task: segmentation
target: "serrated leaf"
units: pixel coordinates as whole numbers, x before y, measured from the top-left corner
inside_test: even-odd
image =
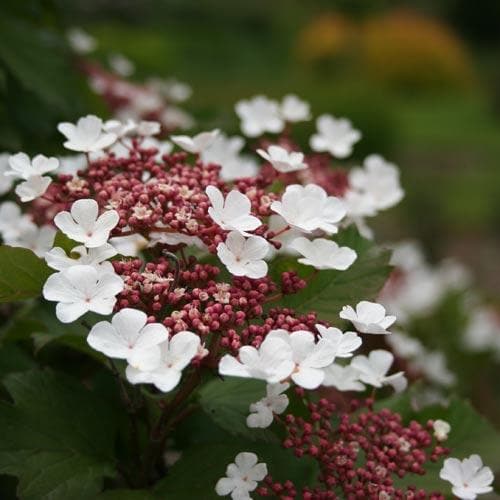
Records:
[[[266,384],[261,381],[249,379],[228,377],[223,380],[214,379],[203,386],[199,392],[199,401],[204,411],[212,418],[215,423],[232,435],[242,436],[250,440],[263,440],[276,442],[277,438],[271,431],[264,429],[251,429],[246,424],[246,419],[249,413],[249,405],[263,398],[266,394]]]
[[[82,500],[93,499],[100,490],[103,476],[115,476],[113,452],[115,434],[111,412],[105,403],[79,383],[65,375],[46,370],[11,374],[3,381],[13,400],[13,404],[0,401],[0,472],[17,476],[19,480],[18,496],[24,500]]]
[[[343,306],[348,304],[355,305],[362,300],[374,300],[390,274],[391,268],[389,264],[390,252],[376,247],[372,242],[361,237],[355,229],[351,227],[340,233],[336,240],[340,246],[347,246],[355,250],[359,256],[347,271],[326,270],[315,272],[310,268],[298,265],[295,259],[279,259],[273,266],[272,271],[274,275],[289,270],[298,271],[300,275],[308,279],[308,286],[296,294],[285,296],[279,304],[284,307],[290,307],[301,313],[317,312],[320,319],[336,323],[340,322],[338,315]]]
[[[2,245],[0,248],[0,302],[12,302],[22,300],[39,296],[43,286],[49,275],[53,272],[46,264],[44,260],[36,256],[31,250],[18,247],[13,247]]]

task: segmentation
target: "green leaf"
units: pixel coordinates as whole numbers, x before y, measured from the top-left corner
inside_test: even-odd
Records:
[[[103,476],[115,476],[113,452],[115,431],[111,411],[106,403],[79,383],[65,375],[46,370],[11,374],[3,381],[13,400],[13,404],[0,401],[0,472],[19,477],[18,496],[24,500],[80,500],[93,499],[101,489]]]
[[[20,83],[23,87],[39,96],[44,102],[64,111],[71,111],[75,101],[77,82],[71,63],[69,51],[64,50],[65,42],[53,32],[39,25],[31,24],[14,16],[1,15],[0,20],[0,59]]]
[[[133,490],[118,489],[114,490],[109,490],[102,493],[96,497],[96,500],[153,500],[158,498],[150,492],[146,490]]]
[[[251,429],[246,424],[246,418],[249,413],[249,405],[263,398],[266,394],[266,384],[262,381],[240,378],[227,378],[224,380],[214,379],[203,386],[199,392],[199,401],[204,411],[222,428],[233,435],[243,436],[251,440],[258,440],[277,441],[276,436],[270,431],[266,429]]]
[[[80,244],[71,239],[61,231],[57,231],[56,235],[54,239],[53,247],[60,247],[69,255],[72,249]]]
[[[267,464],[269,473],[277,480],[293,479],[297,485],[311,484],[317,473],[316,464],[309,458],[297,459],[290,450],[286,450],[280,446],[266,443],[250,443],[246,441],[235,441],[194,447],[182,453],[180,460],[173,466],[168,475],[157,484],[154,491],[163,498],[171,498],[177,500],[191,500],[197,498],[208,500],[221,499],[216,494],[214,488],[219,478],[224,477],[227,465],[233,462],[236,455],[242,451],[253,452],[258,456],[259,461]]]
[[[0,347],[0,378],[3,378],[7,373],[26,371],[36,367],[34,360],[20,347],[14,344],[10,344]]]
[[[362,300],[374,300],[390,274],[391,268],[389,264],[390,252],[377,247],[371,242],[361,237],[353,226],[339,234],[336,240],[340,246],[347,246],[355,250],[359,256],[347,271],[329,271],[311,272],[309,267],[297,265],[295,259],[279,259],[273,267],[272,272],[275,276],[283,271],[294,270],[308,279],[308,286],[297,294],[285,296],[281,302],[282,307],[290,307],[301,313],[316,311],[320,319],[335,323],[339,322],[338,314],[344,305],[355,305]]]
[[[39,296],[43,286],[49,275],[53,272],[46,264],[44,260],[38,257],[30,250],[22,248],[1,245],[0,248],[0,302],[13,302]]]

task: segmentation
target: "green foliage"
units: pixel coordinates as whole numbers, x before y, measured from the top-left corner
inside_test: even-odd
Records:
[[[9,375],[4,382],[14,403],[0,402],[0,472],[17,476],[19,480],[18,495],[25,500],[68,500],[92,499],[100,491],[103,478],[115,476],[113,451],[114,435],[113,419],[107,404],[78,383],[62,374],[46,370],[27,372]]]
[[[174,498],[178,500],[190,500],[196,498],[202,498],[207,500],[221,498],[216,495],[214,488],[218,479],[224,476],[227,465],[233,462],[236,455],[243,451],[254,452],[258,457],[260,462],[265,462],[268,466],[269,473],[278,480],[293,478],[297,485],[312,483],[317,472],[313,462],[309,458],[297,459],[290,450],[284,450],[281,446],[264,443],[252,443],[247,441],[225,440],[224,443],[213,443],[197,446],[184,452],[178,462],[173,466],[168,475],[157,484],[154,491],[163,498]]]
[[[391,268],[389,264],[390,252],[377,247],[371,242],[361,237],[354,227],[350,227],[339,234],[336,240],[340,246],[347,246],[357,251],[358,257],[351,267],[345,271],[325,271],[317,272],[311,271],[312,268],[298,265],[295,258],[288,258],[278,259],[272,268],[272,273],[276,278],[282,271],[295,270],[308,280],[308,286],[297,294],[285,296],[281,302],[282,307],[290,307],[302,313],[316,311],[320,319],[335,323],[339,322],[338,315],[342,307],[349,304],[354,305],[361,300],[371,300],[375,298],[389,276]]]
[[[261,399],[266,393],[266,384],[262,381],[240,378],[227,378],[223,380],[214,379],[205,385],[199,392],[199,400],[203,409],[213,420],[219,426],[230,434],[244,437],[250,440],[259,440],[276,441],[276,436],[268,430],[247,428],[246,418],[249,413],[249,405]]]
[[[0,302],[12,302],[26,299],[36,297],[40,295],[43,285],[52,271],[46,264],[44,260],[36,256],[32,251],[27,249],[1,245],[0,248]]]

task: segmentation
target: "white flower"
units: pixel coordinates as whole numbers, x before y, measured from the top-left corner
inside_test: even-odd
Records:
[[[143,136],[147,137],[159,134],[161,130],[161,124],[156,121],[144,121],[144,120],[138,123],[137,130],[137,134]]]
[[[147,83],[150,88],[164,95],[167,100],[179,103],[188,100],[192,93],[192,90],[190,86],[173,78],[163,80],[158,78],[151,78]]]
[[[114,315],[111,322],[103,321],[94,325],[87,336],[87,342],[94,349],[111,358],[126,359],[128,364],[135,368],[142,370],[151,370],[157,368],[160,362],[160,351],[159,344],[168,339],[168,330],[160,323],[147,323],[147,315],[143,312],[135,309],[125,308]]]
[[[152,247],[159,243],[166,244],[171,246],[175,246],[180,244],[184,244],[189,246],[194,245],[202,250],[206,250],[206,246],[199,237],[195,236],[188,235],[180,233],[174,233],[156,232],[154,231],[149,234],[150,241],[148,246]]]
[[[282,173],[287,173],[305,169],[309,166],[304,161],[304,154],[300,152],[289,151],[282,147],[274,145],[268,147],[267,151],[261,149],[257,149],[257,153],[266,160],[277,170]]]
[[[219,479],[215,487],[217,495],[222,496],[231,495],[232,500],[247,500],[251,499],[249,493],[257,488],[258,482],[263,480],[267,475],[267,467],[265,463],[258,463],[258,457],[254,453],[248,452],[241,452],[235,458],[235,462],[228,465],[226,471],[226,477]]]
[[[111,54],[108,58],[109,65],[113,72],[119,75],[124,77],[128,77],[132,75],[135,70],[135,66],[133,62],[121,54]]]
[[[32,160],[24,153],[17,153],[17,154],[10,156],[8,161],[11,169],[5,172],[5,175],[18,177],[27,180],[34,177],[39,178],[45,174],[54,170],[59,166],[59,162],[57,158],[53,157],[48,158],[43,155],[37,155]]]
[[[299,330],[291,333],[285,330],[277,329],[279,330],[271,330],[266,337],[266,339],[280,339],[289,344],[292,350],[292,356],[295,366],[291,375],[291,379],[298,385],[306,389],[312,390],[318,387],[322,384],[324,377],[324,368],[333,362],[336,354],[336,346],[322,337],[316,344],[314,335],[308,331]]]
[[[49,267],[58,271],[61,271],[75,265],[89,265],[94,267],[98,270],[103,271],[113,272],[113,265],[106,260],[118,254],[116,250],[112,245],[107,243],[102,246],[88,249],[83,245],[75,247],[71,250],[72,255],[74,252],[80,256],[77,258],[68,257],[63,249],[59,247],[53,248],[45,254],[45,259]]]
[[[68,40],[71,47],[76,53],[81,54],[87,54],[95,50],[97,46],[97,42],[96,39],[80,28],[75,27],[68,30],[67,35]]]
[[[310,106],[307,102],[302,100],[297,96],[293,94],[287,94],[282,100],[280,110],[281,115],[285,121],[290,122],[297,122],[310,120],[311,116],[310,111]]]
[[[388,351],[382,350],[374,350],[369,353],[368,357],[363,355],[359,355],[354,357],[351,362],[351,366],[359,371],[359,379],[365,383],[373,386],[379,388],[385,385],[391,385],[396,392],[401,392],[407,387],[407,381],[402,371],[388,376],[386,375],[394,361],[394,355]]]
[[[263,238],[259,236],[251,236],[246,238],[236,231],[232,231],[227,236],[225,243],[219,243],[217,247],[217,255],[221,261],[234,276],[246,276],[250,278],[257,279],[266,276],[268,268],[267,263],[263,260],[269,252],[269,243]]]
[[[23,232],[36,226],[31,220],[29,216],[22,214],[21,210],[18,204],[10,201],[7,201],[0,204],[0,233],[5,244],[12,245],[20,237]]]
[[[226,199],[218,188],[209,185],[206,189],[206,193],[210,201],[212,206],[208,208],[208,213],[214,222],[219,225],[222,229],[230,231],[237,231],[244,235],[248,235],[247,231],[251,231],[256,229],[261,225],[261,221],[257,217],[250,215],[251,207],[250,199],[245,195],[237,190],[233,190],[227,194]]]
[[[377,210],[383,210],[391,207],[397,204],[404,197],[404,192],[400,185],[398,168],[394,165],[388,162],[382,157],[378,155],[369,155],[364,162],[364,168],[355,168],[350,171],[349,176],[349,184],[351,188],[357,191],[368,195]]]
[[[319,270],[328,269],[345,270],[351,266],[357,257],[356,252],[350,248],[346,247],[339,247],[336,242],[322,238],[318,238],[311,241],[304,237],[300,237],[291,242],[290,247],[303,256],[297,260],[302,264],[312,266]]]
[[[193,127],[195,123],[193,117],[183,110],[175,106],[170,105],[163,110],[161,114],[161,120],[165,127],[169,129],[180,129],[185,130],[189,129]]]
[[[9,242],[10,246],[27,248],[33,251],[37,256],[42,257],[44,256],[48,249],[52,247],[56,233],[56,230],[52,226],[46,225],[39,227],[32,223],[21,228],[21,230],[16,239]]]
[[[15,193],[19,196],[21,202],[28,202],[33,200],[43,195],[52,181],[50,177],[32,176],[28,180],[24,181],[17,185],[15,189]]]
[[[73,240],[82,243],[89,248],[101,246],[107,242],[111,230],[118,224],[119,216],[115,210],[109,210],[98,216],[98,205],[96,201],[91,199],[82,199],[74,202],[71,207],[71,213],[66,211],[60,212],[55,216],[54,221],[55,225],[66,235]]]
[[[333,156],[340,158],[345,158],[351,154],[353,145],[361,139],[361,133],[357,130],[353,128],[351,122],[345,118],[336,118],[330,115],[325,114],[317,118],[316,125],[319,133],[313,135],[310,139],[311,148],[315,151],[320,152],[328,152]]]
[[[412,358],[423,355],[425,351],[423,345],[418,339],[410,337],[409,335],[397,331],[386,337],[387,342],[395,354],[400,357],[404,359]]]
[[[456,375],[448,369],[445,356],[442,352],[437,351],[427,352],[423,355],[419,356],[414,359],[411,364],[412,369],[418,370],[429,380],[441,386],[448,387],[452,385],[456,382]]]
[[[331,234],[338,232],[337,223],[345,216],[346,212],[342,202],[337,198],[332,196],[328,196],[324,189],[317,185],[313,184],[309,184],[306,186],[296,184],[287,186],[281,201],[274,201],[271,205],[271,209],[283,217],[287,223],[301,230],[309,233],[319,229]]]
[[[281,248],[277,251],[274,246],[270,245],[270,252],[267,257],[272,257],[277,252],[293,255],[297,255],[297,251],[291,247],[291,243],[302,234],[300,231],[292,227],[283,231],[287,226],[286,222],[279,214],[274,214],[269,217],[268,222],[269,231],[276,233],[280,233],[272,238],[273,241],[277,241],[281,243]]]
[[[347,332],[343,333],[340,329],[333,327],[326,327],[320,324],[316,324],[315,326],[320,335],[320,338],[324,339],[331,343],[335,348],[335,357],[346,358],[352,357],[352,353],[360,347],[362,343],[361,338],[354,332]]]
[[[357,304],[355,311],[351,306],[344,306],[339,314],[341,318],[351,321],[358,331],[362,333],[379,334],[387,334],[391,333],[387,330],[396,320],[396,316],[386,316],[386,309],[380,304],[367,301],[362,301]]]
[[[158,150],[158,152],[154,158],[158,161],[161,161],[164,155],[170,155],[173,149],[173,144],[168,141],[160,141],[153,137],[145,137],[140,145],[141,149],[147,149],[154,148]]]
[[[204,163],[214,163],[220,165],[221,169],[219,174],[221,179],[225,181],[231,181],[240,178],[255,176],[258,170],[258,166],[254,159],[250,157],[239,155],[245,143],[242,137],[237,136],[229,137],[222,133],[220,133],[209,147],[203,150],[199,155]]]
[[[126,370],[126,375],[129,382],[133,384],[146,383],[151,383],[162,392],[169,392],[177,386],[182,376],[182,371],[191,361],[197,354],[200,344],[200,337],[189,331],[181,331],[163,341],[159,346],[160,350],[160,358],[159,363],[154,369],[145,371],[129,365]]]
[[[56,309],[56,316],[61,322],[68,323],[74,321],[87,312],[91,311],[105,315],[111,314],[116,301],[116,295],[122,291],[124,286],[123,280],[117,274],[97,271],[94,266],[78,265],[57,273],[52,274],[47,280],[43,288],[43,295],[46,300],[58,302]]]
[[[58,129],[67,139],[63,146],[68,149],[80,152],[95,152],[107,148],[115,142],[117,138],[116,134],[103,132],[103,123],[101,119],[93,115],[88,115],[85,117],[80,118],[76,124],[65,122],[59,124]]]
[[[249,100],[242,100],[237,103],[235,107],[236,112],[241,121],[241,129],[244,134],[249,137],[256,137],[266,132],[277,133],[281,132],[284,127],[284,123],[277,101],[269,100],[267,97],[259,95],[254,97]]]
[[[445,441],[448,437],[449,432],[451,431],[451,427],[449,423],[443,420],[438,419],[433,422],[434,437],[439,441]]]
[[[239,349],[238,359],[228,354],[224,355],[219,362],[219,373],[223,375],[264,380],[270,383],[277,383],[289,377],[295,366],[292,349],[289,343],[281,338],[272,338],[266,337],[258,349],[252,346],[244,346]]]
[[[461,499],[468,500],[473,500],[480,494],[488,493],[493,491],[492,484],[494,480],[494,476],[491,469],[483,464],[481,457],[477,453],[461,461],[456,458],[449,458],[445,459],[442,469],[440,471],[440,478],[444,480],[449,481],[452,485],[452,491],[454,495]]]
[[[0,196],[1,196],[9,192],[12,187],[13,183],[13,179],[9,177],[6,173],[9,169],[9,165],[8,160],[10,156],[8,153],[0,153]]]
[[[113,246],[120,255],[127,256],[135,256],[139,255],[140,251],[148,246],[148,241],[142,236],[138,234],[131,234],[133,235],[114,237],[109,239],[109,243]]]
[[[61,174],[76,176],[79,170],[85,170],[87,167],[87,160],[84,154],[76,154],[58,158],[60,163],[58,172]]]
[[[251,413],[248,416],[246,422],[248,427],[255,428],[267,428],[272,424],[273,418],[273,414],[280,414],[284,412],[289,403],[288,397],[283,393],[291,386],[287,383],[277,383],[275,384],[267,384],[266,391],[266,396],[257,402],[250,405],[249,409]]]
[[[360,372],[350,365],[342,366],[334,363],[324,368],[324,378],[323,385],[326,387],[334,387],[340,391],[363,391],[365,388],[364,384],[359,380]]]
[[[123,122],[119,120],[113,119],[107,121],[103,123],[102,129],[106,132],[115,134],[118,138],[122,138],[136,131],[138,125],[134,120],[128,119]]]
[[[206,149],[210,147],[215,140],[219,133],[219,129],[215,129],[209,132],[203,132],[196,135],[192,137],[185,135],[174,135],[169,138],[177,145],[186,151],[195,154],[200,153]]]

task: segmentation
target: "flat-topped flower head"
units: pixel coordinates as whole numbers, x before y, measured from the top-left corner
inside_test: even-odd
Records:
[[[226,471],[226,477],[219,479],[215,487],[216,495],[223,496],[231,495],[232,500],[251,500],[249,493],[257,488],[258,482],[263,480],[267,475],[267,467],[265,463],[258,463],[258,457],[254,453],[248,452],[241,452],[235,458],[235,462],[228,465]]]
[[[327,269],[344,270],[348,269],[356,259],[357,255],[355,251],[347,247],[340,247],[333,241],[322,238],[318,238],[313,240],[309,240],[304,237],[298,237],[289,244],[290,248],[298,252],[302,257],[297,261],[305,265],[309,265],[321,270]]]
[[[187,367],[193,358],[197,355],[200,345],[200,337],[189,331],[182,331],[177,333],[170,338],[165,339],[159,346],[160,350],[160,357],[159,364],[153,369],[149,370],[145,370],[129,365],[126,370],[126,377],[131,384],[149,383],[153,384],[156,388],[163,392],[169,392],[177,386],[182,376],[182,370]]]
[[[246,420],[247,426],[251,428],[267,428],[272,424],[274,415],[283,413],[289,404],[289,400],[286,394],[282,394],[291,386],[287,383],[277,383],[275,384],[267,384],[266,389],[266,396],[255,403],[252,403],[249,408],[250,412]]]
[[[306,186],[296,184],[287,186],[281,201],[274,201],[271,205],[271,209],[283,217],[287,223],[300,230],[309,233],[319,229],[331,234],[338,232],[338,228],[337,224],[342,220],[346,213],[343,203],[337,198],[332,196],[328,196],[324,189],[317,185],[313,184],[309,184]]]
[[[71,254],[78,254],[77,259],[67,255],[63,248],[57,247],[53,248],[45,254],[45,259],[49,267],[56,270],[61,271],[75,265],[89,265],[94,267],[98,270],[104,271],[113,272],[113,265],[107,260],[119,253],[113,245],[107,243],[102,246],[88,249],[83,245],[75,247],[71,250]]]
[[[365,391],[365,386],[360,380],[360,372],[355,368],[349,365],[344,366],[334,363],[324,368],[324,378],[323,385],[326,387],[334,387],[340,391]]]
[[[52,274],[47,280],[43,288],[43,295],[46,300],[58,302],[56,309],[56,316],[62,323],[71,323],[89,311],[105,315],[111,314],[116,301],[116,295],[123,290],[124,282],[118,275],[108,272],[100,272],[92,266],[84,265],[77,265],[57,273]]]
[[[295,331],[291,333],[285,330],[271,330],[266,337],[266,340],[280,339],[289,344],[292,351],[292,358],[295,366],[291,375],[291,379],[298,385],[306,389],[312,390],[318,387],[322,384],[324,377],[324,373],[323,369],[333,362],[336,354],[336,346],[327,340],[322,338],[316,343],[315,338],[311,332],[302,330]]]
[[[219,129],[215,129],[208,132],[203,132],[196,135],[192,137],[185,135],[175,135],[170,137],[171,141],[186,151],[190,153],[197,154],[201,153],[205,150],[211,146],[216,139],[219,133]]]
[[[231,231],[227,237],[225,243],[219,243],[217,247],[217,255],[221,261],[234,276],[246,276],[250,278],[257,279],[266,276],[268,268],[267,263],[263,260],[269,252],[269,244],[264,238],[257,236],[251,236],[247,238],[235,231]]]
[[[461,499],[468,500],[474,500],[478,495],[493,492],[492,484],[494,480],[494,476],[490,467],[484,466],[481,457],[475,453],[461,461],[456,458],[448,458],[444,460],[443,466],[440,472],[440,478],[449,482],[452,484],[452,491],[455,496]]]
[[[31,176],[28,180],[24,181],[17,185],[15,189],[15,193],[19,196],[21,202],[29,202],[41,196],[45,193],[52,181],[51,177],[45,176]]]
[[[289,94],[283,97],[281,102],[280,111],[281,115],[286,122],[297,122],[306,121],[311,119],[310,106],[308,102],[302,100],[294,94]]]
[[[368,356],[362,355],[355,356],[351,362],[351,366],[359,371],[359,379],[366,384],[379,388],[385,385],[391,385],[396,392],[401,392],[407,387],[407,380],[404,375],[404,372],[398,372],[391,375],[387,375],[394,361],[394,357],[392,353],[388,351],[379,349],[371,351]]]
[[[240,154],[245,142],[243,138],[238,136],[228,137],[224,133],[220,133],[209,147],[203,150],[199,155],[204,163],[214,163],[220,165],[221,169],[219,174],[221,179],[225,181],[230,181],[241,178],[252,177],[257,174],[258,168],[257,162],[250,156]]]
[[[364,194],[369,197],[370,201],[376,210],[385,210],[397,204],[404,196],[404,192],[400,184],[398,168],[393,164],[388,162],[379,155],[370,155],[365,159],[363,168],[354,168],[349,173],[349,184],[352,189]]]
[[[266,160],[277,170],[282,173],[287,173],[305,169],[309,166],[304,161],[304,154],[299,152],[289,151],[282,147],[274,145],[268,147],[267,151],[261,149],[257,149],[257,153]]]
[[[343,118],[336,118],[330,115],[325,114],[318,117],[316,123],[318,132],[311,137],[310,141],[310,145],[313,150],[319,152],[328,152],[333,156],[339,158],[347,158],[352,152],[353,145],[361,139],[361,134],[358,130],[353,128],[350,120]]]
[[[128,364],[140,370],[151,370],[157,368],[160,362],[160,351],[159,344],[168,339],[168,331],[164,325],[157,323],[147,323],[147,315],[141,311],[129,308],[124,308],[114,315],[111,322],[103,321],[94,325],[87,336],[87,342],[94,349],[111,358],[127,360]]]
[[[76,124],[65,122],[58,124],[58,130],[68,139],[64,144],[65,148],[75,151],[82,152],[96,152],[104,149],[112,145],[117,140],[117,134],[103,131],[103,123],[101,119],[93,115],[88,115],[79,119]]]
[[[293,352],[289,342],[281,338],[272,338],[266,337],[258,349],[252,346],[244,346],[239,349],[238,358],[227,354],[222,357],[219,363],[219,373],[223,375],[264,380],[269,383],[277,383],[289,377],[295,366],[293,359]]]
[[[351,321],[358,331],[362,333],[377,334],[389,334],[388,328],[396,321],[396,316],[386,316],[386,309],[380,304],[367,301],[362,301],[357,304],[355,311],[351,306],[344,306],[339,314],[341,318]]]
[[[54,157],[47,157],[41,154],[37,155],[31,160],[29,156],[21,152],[9,157],[8,162],[11,170],[6,170],[5,175],[18,177],[27,180],[34,177],[39,178],[45,174],[58,168],[59,164],[59,160]]]
[[[221,191],[217,188],[209,185],[206,189],[206,193],[210,201],[212,206],[208,208],[208,213],[214,222],[219,225],[222,229],[229,231],[237,231],[244,235],[248,235],[247,231],[252,231],[256,229],[261,225],[261,221],[256,217],[250,214],[251,210],[251,203],[249,198],[245,195],[237,190],[233,190],[228,193],[225,199]]]
[[[109,237],[111,230],[118,224],[119,218],[118,212],[114,210],[110,210],[98,215],[99,208],[97,202],[91,199],[76,200],[71,207],[71,213],[64,211],[57,214],[54,219],[55,225],[72,240],[83,243],[87,248],[99,247],[105,244]]]
[[[284,121],[280,112],[280,108],[277,102],[261,95],[259,95],[247,100],[242,100],[237,103],[235,107],[236,112],[241,121],[241,129],[244,135],[248,137],[257,137],[266,132],[277,133],[281,132],[284,127]]]
[[[320,324],[316,324],[315,326],[321,338],[326,340],[333,344],[336,350],[335,357],[344,358],[352,357],[352,353],[360,347],[362,343],[361,338],[354,332],[347,332],[343,333],[340,329],[333,327],[326,327]]]

